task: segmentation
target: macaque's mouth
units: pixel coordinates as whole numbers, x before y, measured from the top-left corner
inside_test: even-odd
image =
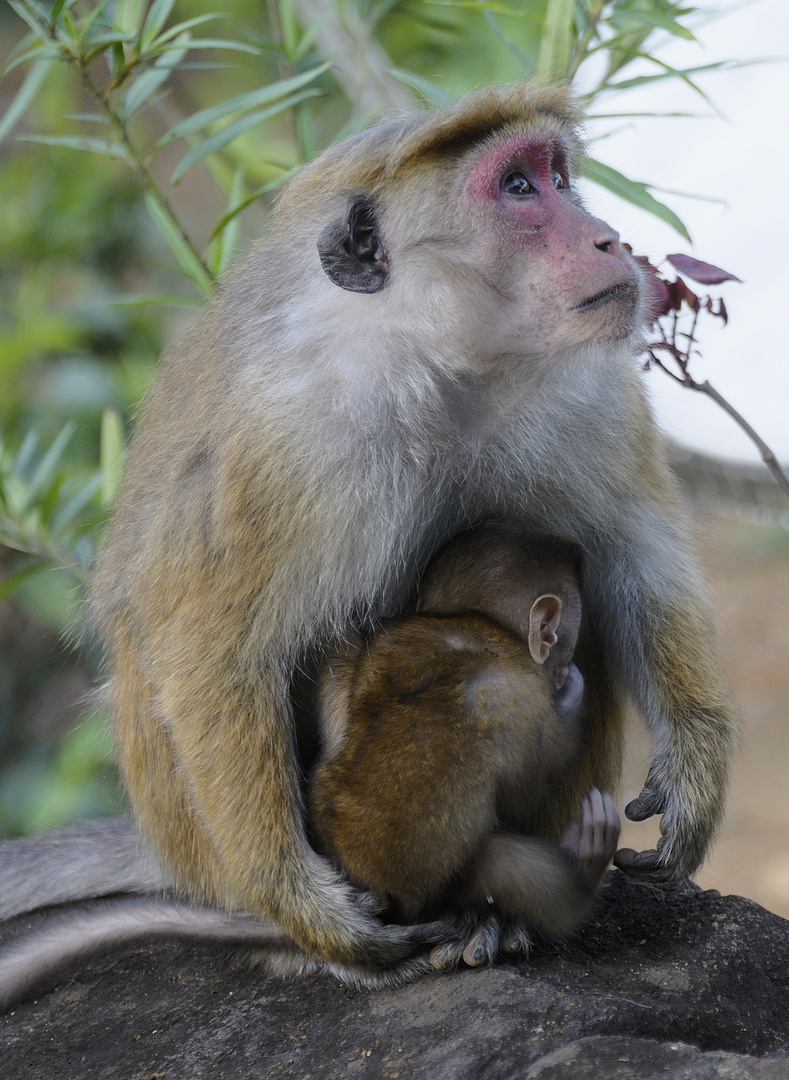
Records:
[[[637,280],[633,279],[620,283],[593,295],[575,306],[572,310],[583,312],[595,309],[609,302],[627,298],[635,299],[638,294],[639,286]]]

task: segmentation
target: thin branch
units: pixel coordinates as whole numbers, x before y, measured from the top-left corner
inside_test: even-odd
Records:
[[[739,412],[706,380],[702,384],[691,380],[685,383],[689,388],[707,395],[729,414],[756,445],[763,461],[785,493],[789,496],[789,479],[779,463],[774,453],[764,441]]]
[[[214,281],[214,276],[204,261],[200,253],[186,232],[164,193],[159,187],[145,164],[143,158],[130,138],[125,121],[112,106],[107,96],[95,83],[91,77],[84,62],[78,57],[69,57],[70,62],[77,65],[81,82],[97,102],[116,131],[130,158],[129,164],[145,190],[151,194],[171,224],[191,251],[196,259],[203,267],[209,279]]]

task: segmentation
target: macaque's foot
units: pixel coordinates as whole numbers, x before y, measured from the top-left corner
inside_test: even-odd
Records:
[[[457,922],[453,938],[438,945],[430,952],[430,961],[436,970],[454,970],[462,961],[469,967],[491,965],[500,954],[509,956],[519,953],[527,954],[531,946],[531,941],[524,924],[519,921],[489,914],[484,916],[468,914]]]
[[[611,796],[593,787],[583,799],[581,817],[570,825],[558,846],[570,860],[584,885],[592,892],[596,891],[600,881],[616,850],[621,827],[619,816]]]

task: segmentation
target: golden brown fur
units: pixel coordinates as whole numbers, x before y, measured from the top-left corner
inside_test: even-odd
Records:
[[[581,678],[572,663],[582,617],[575,551],[555,538],[530,535],[512,523],[488,522],[448,544],[430,563],[420,584],[419,614],[383,625],[370,641],[362,640],[325,664],[321,679],[322,722],[329,736],[311,784],[311,821],[324,850],[362,887],[384,895],[406,918],[414,920],[450,909],[500,921],[481,959],[492,960],[498,949],[498,931],[516,922],[520,947],[526,947],[529,927],[557,934],[567,932],[583,917],[616,844],[619,823],[612,805],[601,842],[567,849],[544,839],[563,837],[570,823],[563,809],[546,827],[546,807],[556,810],[553,795],[560,783],[577,784],[587,750]],[[458,957],[477,928],[471,920],[455,951]],[[587,787],[576,787],[573,818],[578,819]],[[518,835],[492,835],[502,829]]]
[[[737,717],[716,668],[706,605],[687,538],[687,529],[633,359],[639,344],[638,272],[613,231],[584,212],[567,181],[552,191],[553,175],[571,177],[578,150],[575,107],[563,89],[526,86],[486,91],[448,111],[374,129],[325,154],[300,174],[281,198],[268,240],[254,247],[223,285],[219,298],[167,358],[142,410],[117,511],[94,579],[91,605],[112,665],[112,697],[121,765],[139,827],[181,890],[195,900],[245,909],[274,920],[311,956],[351,965],[392,964],[414,947],[407,929],[381,925],[356,901],[354,891],[307,843],[293,725],[291,691],[298,672],[314,673],[323,653],[348,639],[356,626],[402,613],[417,577],[440,544],[478,520],[499,516],[569,538],[584,550],[584,597],[591,623],[579,663],[591,685],[589,748],[580,776],[559,785],[538,829],[548,835],[572,818],[579,789],[611,790],[620,770],[622,698],[632,692],[655,736],[655,764],[635,814],[666,812],[661,851],[620,862],[672,880],[695,870],[719,824]],[[375,225],[376,256],[364,262],[375,283],[362,293],[322,272],[316,241],[336,246],[350,199]],[[514,202],[499,194],[494,174],[499,149],[536,176],[537,202]]]

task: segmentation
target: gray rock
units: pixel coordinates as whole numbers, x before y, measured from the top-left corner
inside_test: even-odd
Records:
[[[49,992],[19,1006],[1,1021],[0,1080],[138,1080],[194,1078],[332,1080],[472,1080],[613,1080],[617,1078],[676,1080],[787,1080],[789,1076],[789,923],[744,899],[710,893],[666,893],[640,886],[615,873],[589,924],[568,943],[538,945],[531,958],[448,975],[435,975],[394,991],[353,991],[327,976],[314,976],[287,983],[248,968],[239,956],[220,949],[174,943],[137,948],[87,964]],[[9,940],[40,920],[38,916],[19,918],[3,925],[0,940]]]

